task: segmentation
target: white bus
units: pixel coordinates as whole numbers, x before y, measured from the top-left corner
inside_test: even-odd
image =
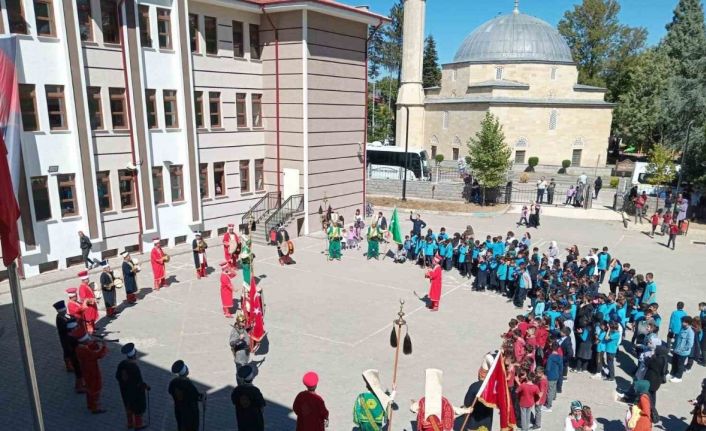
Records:
[[[384,173],[384,178],[402,178],[404,174],[405,164],[405,155],[404,148],[393,146],[385,146],[372,144],[368,144],[366,154],[366,168],[371,178],[379,176],[378,174]],[[408,174],[407,179],[414,180],[429,180],[431,175],[430,171],[428,154],[425,150],[415,149],[410,149],[407,153],[407,166]]]

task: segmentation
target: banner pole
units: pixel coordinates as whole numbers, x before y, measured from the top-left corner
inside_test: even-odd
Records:
[[[27,389],[31,404],[34,430],[41,431],[45,430],[33,356],[30,342],[28,326],[19,280],[17,274],[17,265],[14,260],[8,268],[8,275],[14,313],[15,317],[21,356],[22,356]]]

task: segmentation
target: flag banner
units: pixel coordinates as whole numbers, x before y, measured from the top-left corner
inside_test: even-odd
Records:
[[[17,41],[15,36],[0,36],[0,196],[2,196],[0,203],[0,241],[4,266],[9,266],[20,254],[19,234],[17,221],[20,216],[20,212],[16,197],[18,192],[21,159],[20,126],[20,111],[16,67]]]
[[[255,276],[252,274],[250,284],[249,299],[250,311],[248,314],[248,324],[252,329],[250,335],[254,342],[260,342],[263,338],[266,332],[264,326],[264,319],[262,299],[260,292],[257,291],[256,280]]]
[[[499,353],[496,357],[493,365],[487,375],[479,392],[478,401],[489,407],[499,410],[500,422],[500,429],[503,431],[516,429],[517,423],[515,412],[507,382],[507,376],[502,353]]]
[[[403,238],[401,232],[401,228],[397,208],[395,207],[392,214],[390,223],[389,228],[389,232],[391,233],[393,241],[398,244],[403,244]]]

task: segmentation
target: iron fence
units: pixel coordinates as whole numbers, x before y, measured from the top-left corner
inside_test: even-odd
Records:
[[[304,198],[303,194],[298,194],[289,196],[280,207],[269,215],[264,224],[265,228],[263,233],[268,241],[269,233],[273,228],[277,228],[280,224],[288,222],[293,215],[304,210]]]

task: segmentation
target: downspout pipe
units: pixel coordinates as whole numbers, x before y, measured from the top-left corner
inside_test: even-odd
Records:
[[[384,19],[379,19],[379,23],[368,37],[366,41],[365,58],[365,91],[364,132],[362,150],[363,156],[363,203],[362,214],[365,215],[365,211],[367,199],[366,197],[367,169],[367,151],[368,115],[369,100],[368,91],[369,90],[368,63],[369,58],[368,53],[368,48],[370,40],[377,32],[384,23]]]
[[[275,46],[275,101],[276,137],[276,167],[277,173],[276,178],[278,207],[282,204],[281,181],[280,141],[280,84],[279,61],[279,36],[277,27],[274,24],[271,18],[267,13],[264,6],[261,6],[262,13],[268,20],[272,29],[274,30]]]
[[[137,161],[134,136],[134,130],[132,122],[132,114],[130,90],[126,54],[126,38],[123,32],[123,25],[125,25],[125,31],[127,31],[127,22],[123,22],[123,16],[121,13],[121,8],[125,8],[125,14],[127,17],[127,9],[125,4],[125,0],[119,0],[117,7],[117,11],[120,27],[120,36],[121,54],[123,70],[123,74],[125,83],[125,95],[127,114],[128,127],[130,139],[131,151],[131,159],[132,163],[136,168],[135,173],[140,176],[140,166]],[[142,212],[140,201],[140,195],[139,182],[135,176],[133,176],[133,186],[135,190],[136,206],[138,218],[138,241],[139,253],[143,254],[143,235]]]

